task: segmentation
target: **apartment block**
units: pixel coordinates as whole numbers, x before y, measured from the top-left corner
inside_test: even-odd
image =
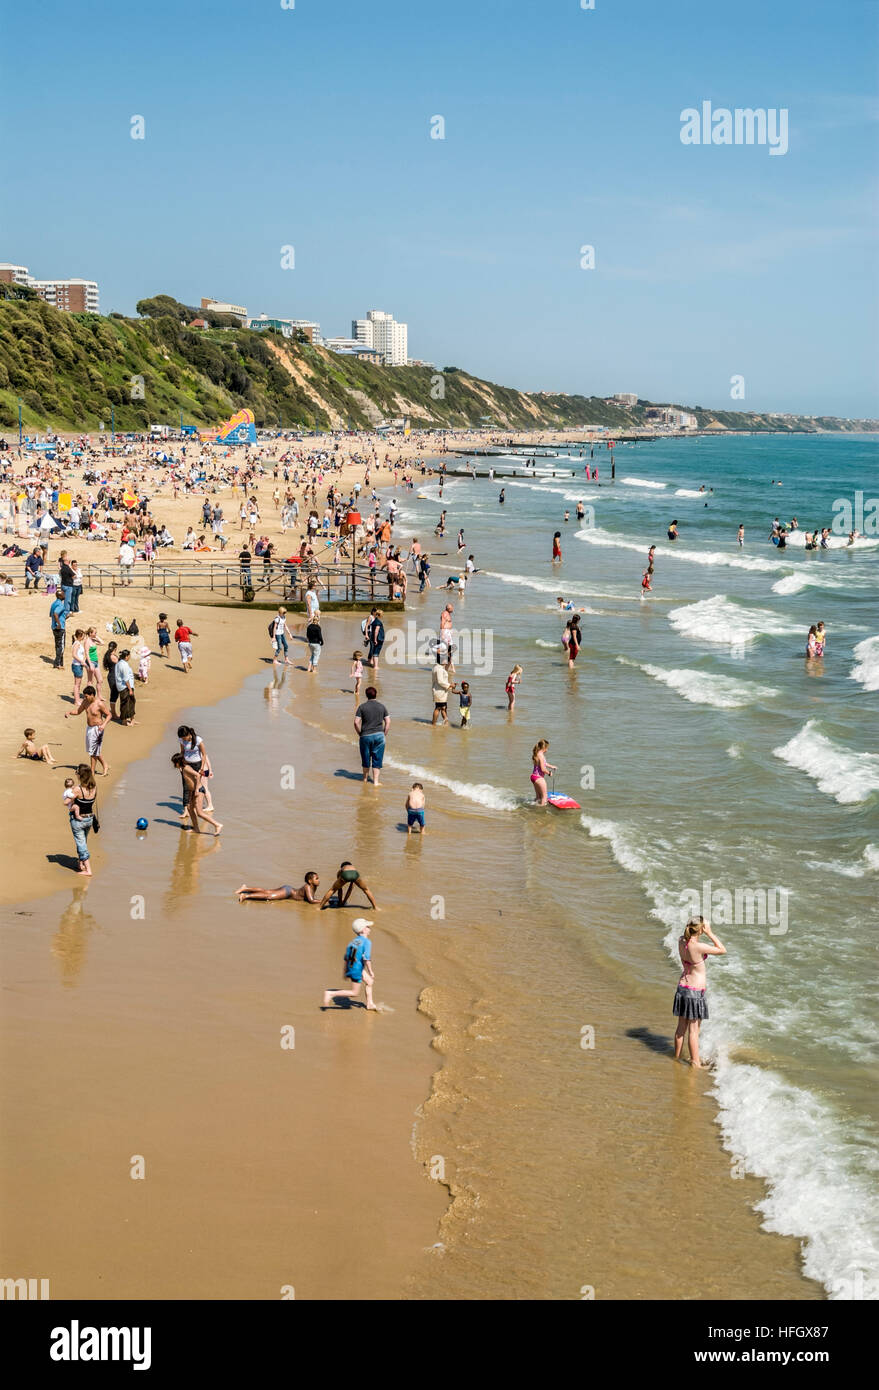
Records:
[[[97,282],[80,278],[38,280],[31,275],[27,267],[3,262],[0,266],[0,282],[28,286],[36,290],[39,296],[58,309],[70,312],[84,312],[99,313],[99,290]]]

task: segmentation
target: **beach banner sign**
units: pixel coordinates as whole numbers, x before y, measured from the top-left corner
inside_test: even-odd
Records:
[[[253,412],[245,407],[237,412],[212,431],[203,431],[199,434],[202,440],[221,444],[234,444],[257,443],[257,437]]]

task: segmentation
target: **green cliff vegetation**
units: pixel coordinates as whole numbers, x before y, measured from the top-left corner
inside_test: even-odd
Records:
[[[455,428],[487,426],[502,430],[554,429],[602,424],[621,433],[644,425],[647,401],[627,409],[594,397],[522,392],[483,381],[454,366],[438,372],[428,367],[385,368],[266,332],[249,331],[220,316],[197,310],[162,295],[138,303],[139,318],[61,312],[32,295],[8,294],[0,298],[0,429],[17,427],[19,400],[26,430],[96,430],[102,420],[107,429],[142,431],[152,423],[214,425],[244,406],[252,409],[258,426],[312,429],[365,427],[406,416],[414,428],[424,425]],[[873,422],[795,421],[691,407],[702,426],[738,429],[869,428]],[[195,317],[209,320],[207,330],[188,327]]]

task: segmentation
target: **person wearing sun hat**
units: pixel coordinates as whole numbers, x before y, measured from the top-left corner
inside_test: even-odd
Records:
[[[344,998],[353,1000],[359,997],[362,985],[365,985],[366,1009],[372,1011],[376,1009],[373,998],[374,974],[371,959],[371,945],[370,934],[373,922],[364,918],[357,918],[353,924],[354,937],[347,947],[344,958],[345,968],[345,976],[352,984],[353,988],[324,991],[322,1008],[329,1008],[337,998]]]

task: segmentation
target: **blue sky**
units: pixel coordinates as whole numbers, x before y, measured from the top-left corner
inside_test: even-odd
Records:
[[[25,263],[36,276],[79,275],[100,281],[102,310],[133,313],[137,299],[162,291],[193,304],[204,294],[245,304],[250,312],[318,319],[324,332],[348,334],[351,318],[380,307],[409,323],[409,354],[519,387],[602,394],[618,391],[706,406],[877,415],[877,157],[879,6],[874,0],[752,0],[731,4],[597,0],[591,12],[574,0],[300,0],[288,11],[276,0],[61,4],[46,0],[5,74],[7,205],[0,259]],[[790,149],[781,157],[760,146],[683,146],[680,112],[705,100],[716,106],[789,109]],[[580,246],[595,246],[595,270],[580,269]],[[745,377],[744,402],[730,400],[732,375]],[[146,139],[129,138],[133,115],[146,119]],[[445,140],[430,140],[430,119],[444,117]],[[280,268],[284,245],[295,246],[295,270]]]

